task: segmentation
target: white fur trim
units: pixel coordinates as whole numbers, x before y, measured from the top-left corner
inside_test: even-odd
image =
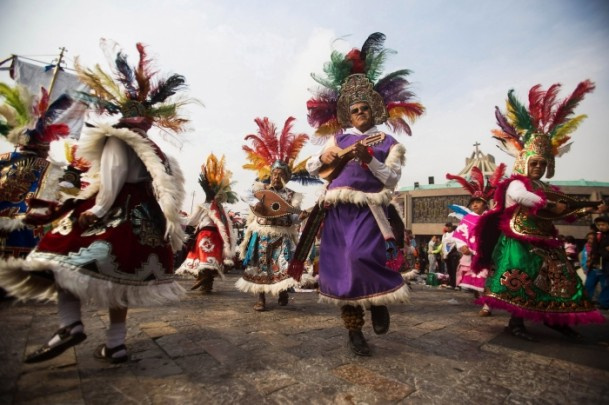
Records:
[[[241,278],[235,283],[235,287],[240,291],[247,293],[252,293],[256,294],[263,293],[267,293],[276,296],[281,292],[298,285],[297,281],[290,277],[277,283],[273,284],[261,284],[253,283]]]
[[[221,279],[224,280],[225,278],[223,265],[219,263],[199,262],[195,268],[193,259],[186,259],[182,265],[175,271],[175,274],[181,276],[187,275],[191,275],[195,277],[199,277],[200,273],[206,270],[211,271],[215,271],[219,274]]]
[[[269,226],[259,225],[255,220],[256,216],[251,212],[249,216],[254,218],[247,227],[243,241],[240,246],[240,256],[241,258],[245,257],[250,240],[254,232],[256,232],[260,235],[275,237],[289,237],[296,245],[298,236],[298,231],[295,226],[286,227],[276,226]]]
[[[10,232],[26,228],[26,225],[21,221],[23,220],[19,218],[15,218],[1,217],[0,220],[0,230],[7,232]]]
[[[236,240],[232,237],[233,233],[233,229],[231,221],[227,215],[227,227],[218,214],[212,211],[210,204],[205,204],[204,208],[207,212],[207,214],[218,230],[220,234],[221,238],[223,242],[223,252],[222,259],[228,259],[233,258],[236,250]]]
[[[367,205],[387,205],[393,196],[393,191],[390,189],[385,189],[377,193],[368,193],[357,190],[354,190],[350,188],[335,188],[337,189],[328,190],[323,198],[324,202],[331,204],[346,203],[354,204],[362,206]]]
[[[242,242],[239,248],[240,256],[241,258],[245,257],[251,236],[255,232],[261,235],[275,237],[282,236],[291,238],[295,245],[297,242],[299,233],[297,227],[294,225],[289,227],[275,226],[259,225],[256,220],[257,216],[250,210],[246,223],[246,231]],[[296,208],[300,208],[303,197],[303,193],[293,192],[292,200],[288,203]],[[256,182],[253,187],[254,192],[264,188],[264,183]]]
[[[354,300],[344,299],[339,299],[327,296],[320,293],[319,302],[335,304],[340,306],[345,305],[360,306],[366,309],[373,305],[384,305],[398,303],[408,303],[410,300],[409,287],[405,284],[397,290],[390,293]]]
[[[0,262],[0,284],[13,296],[20,300],[26,300],[31,299],[44,301],[57,300],[57,285],[75,294],[83,303],[96,305],[101,308],[164,305],[170,302],[177,302],[186,291],[174,279],[158,284],[136,285],[125,285],[91,277],[65,265],[44,260],[32,260],[11,258]],[[38,277],[30,272],[52,270],[55,280]]]
[[[330,204],[345,203],[355,204],[360,206],[367,205],[385,205],[389,204],[393,196],[393,189],[386,188],[377,193],[369,193],[345,187],[327,190],[323,198],[323,201]],[[403,145],[398,143],[392,146],[384,164],[388,166],[392,166],[398,164],[402,167],[405,163],[405,157],[406,149]]]
[[[406,162],[406,149],[404,145],[398,143],[392,146],[388,155],[385,161],[385,165],[390,166],[394,164],[399,162],[399,166],[404,166]]]
[[[174,158],[167,156],[168,163],[172,173],[171,175],[167,173],[161,160],[151,145],[152,141],[126,128],[114,128],[106,124],[97,124],[97,128],[88,128],[79,143],[77,154],[92,163],[87,175],[87,179],[91,184],[79,194],[78,199],[90,198],[98,192],[100,186],[99,181],[100,158],[106,138],[113,136],[123,141],[132,148],[145,165],[152,178],[153,189],[157,201],[166,219],[166,228],[165,235],[175,252],[183,246],[185,235],[181,225],[180,211],[185,197],[184,185],[184,178],[178,163]]]

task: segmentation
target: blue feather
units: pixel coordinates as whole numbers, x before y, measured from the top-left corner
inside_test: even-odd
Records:
[[[133,70],[127,62],[127,56],[121,52],[119,52],[116,57],[115,61],[118,73],[119,73],[117,79],[122,83],[129,94],[130,98],[137,98],[137,91],[133,84],[135,80],[135,75]]]
[[[463,217],[468,214],[472,213],[472,211],[466,207],[460,205],[452,204],[447,207],[451,210],[456,214],[462,218]]]

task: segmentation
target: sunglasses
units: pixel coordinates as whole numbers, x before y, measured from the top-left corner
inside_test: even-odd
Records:
[[[354,108],[350,110],[350,113],[353,114],[357,114],[361,112],[365,112],[371,109],[370,108],[370,107],[366,105],[365,106],[357,107]]]
[[[530,161],[529,164],[532,167],[545,167],[547,166],[547,162],[543,161]]]

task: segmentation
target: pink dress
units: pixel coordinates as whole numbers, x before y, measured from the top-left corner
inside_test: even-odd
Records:
[[[476,255],[478,244],[473,230],[481,216],[471,213],[463,218],[453,234],[458,249],[465,245],[469,248],[471,255],[462,255],[457,272],[457,278],[456,283],[459,287],[476,291],[483,292],[488,274],[488,269],[484,269],[476,274],[471,268],[472,255]]]

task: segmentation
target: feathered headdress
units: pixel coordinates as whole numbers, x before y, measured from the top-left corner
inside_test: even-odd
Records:
[[[137,126],[146,130],[152,125],[176,132],[181,132],[188,120],[179,115],[179,108],[194,100],[182,99],[170,101],[171,97],[185,88],[185,78],[177,73],[165,78],[157,78],[158,71],[153,68],[151,60],[148,56],[144,45],[137,43],[136,47],[139,54],[139,63],[133,67],[128,64],[126,54],[113,42],[102,38],[99,42],[107,57],[114,77],[104,71],[98,64],[92,69],[85,69],[75,60],[75,68],[80,79],[92,89],[93,94],[77,92],[78,98],[104,112],[122,115],[121,122],[127,126]]]
[[[54,120],[72,104],[72,100],[65,94],[56,99],[53,103],[49,105],[49,94],[45,88],[41,88],[40,98],[35,99],[25,88],[17,86],[13,88],[0,82],[0,97],[4,99],[4,104],[0,106],[0,134],[5,135],[8,141],[25,150],[31,151],[42,157],[47,157],[50,143],[68,135],[71,131],[66,124],[54,123]]]
[[[271,170],[275,168],[281,168],[287,172],[289,180],[295,180],[303,184],[322,183],[318,178],[310,175],[306,169],[306,159],[298,163],[295,163],[299,153],[309,138],[305,133],[295,134],[291,132],[294,117],[289,117],[286,121],[280,134],[277,133],[277,127],[265,117],[255,119],[258,129],[257,134],[250,134],[245,137],[246,141],[252,141],[252,147],[244,144],[243,148],[250,163],[245,164],[242,168],[257,171],[259,181],[267,181],[270,177]]]
[[[539,84],[532,87],[529,92],[529,103],[528,110],[514,95],[514,90],[508,91],[507,106],[507,113],[503,114],[497,106],[495,114],[499,128],[492,131],[494,138],[500,142],[499,148],[512,156],[516,157],[514,171],[527,176],[528,159],[532,156],[539,156],[545,158],[547,162],[547,178],[553,177],[555,166],[555,157],[567,153],[570,149],[570,136],[587,116],[583,115],[572,117],[575,108],[586,94],[594,90],[595,84],[588,79],[579,84],[569,97],[559,102],[556,98],[561,85],[557,83],[544,91]]]
[[[219,161],[216,156],[212,153],[206,158],[206,163],[201,166],[201,172],[199,178],[199,183],[206,195],[208,201],[217,200],[221,202],[235,203],[238,202],[238,196],[232,189],[233,182],[231,182],[232,172],[225,169],[225,159],[224,154]]]
[[[495,190],[505,173],[506,165],[502,163],[498,165],[493,173],[486,182],[482,171],[476,166],[471,168],[469,181],[464,177],[447,173],[446,178],[450,180],[456,180],[471,196],[468,206],[473,201],[478,199],[488,203],[493,197]]]
[[[388,55],[395,52],[384,47],[385,35],[378,32],[370,35],[360,50],[355,48],[346,54],[334,50],[331,54],[331,60],[324,65],[325,78],[312,74],[313,79],[323,87],[313,91],[314,95],[307,103],[309,124],[316,129],[316,135],[323,136],[333,135],[351,126],[349,110],[350,105],[359,101],[369,102],[376,124],[386,123],[394,131],[412,135],[408,121],[412,122],[424,112],[425,108],[419,103],[413,101],[414,93],[408,89],[410,82],[405,78],[412,72],[406,69],[398,70],[379,79],[382,73],[383,65]]]

